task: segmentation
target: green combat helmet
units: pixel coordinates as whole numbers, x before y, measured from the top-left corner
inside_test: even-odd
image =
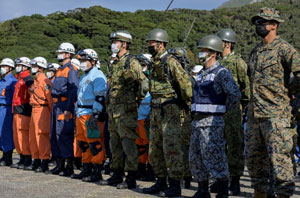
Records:
[[[167,43],[169,42],[168,34],[165,30],[156,28],[156,29],[151,30],[147,35],[146,38],[146,42],[149,41],[157,41]]]
[[[132,42],[132,38],[131,34],[127,31],[123,30],[119,30],[115,32],[113,32],[111,33],[110,38],[113,42],[113,40],[117,40],[125,42],[130,43]]]
[[[222,41],[218,36],[214,35],[209,35],[204,37],[199,41],[198,48],[207,49],[218,52],[222,53],[223,51],[223,45]]]
[[[237,42],[236,37],[236,33],[231,29],[223,29],[219,31],[219,33],[218,31],[216,35],[223,41],[232,43],[236,43]]]
[[[169,53],[175,56],[179,62],[180,62],[184,69],[185,69],[187,65],[188,66],[190,62],[188,58],[188,54],[186,49],[182,47],[174,47],[176,48],[172,48],[168,50],[168,54]]]
[[[261,8],[259,13],[258,13],[254,16],[252,17],[251,21],[254,25],[256,21],[256,20],[261,18],[269,21],[278,21],[276,22],[280,23],[284,22],[283,18],[282,20],[279,14],[279,11],[274,8],[270,8],[264,7],[265,8]]]

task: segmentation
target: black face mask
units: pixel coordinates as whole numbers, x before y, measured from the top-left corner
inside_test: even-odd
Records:
[[[154,57],[155,56],[157,52],[155,48],[155,46],[148,46],[148,50],[150,54]]]
[[[267,30],[266,27],[268,25],[264,24],[259,24],[257,25],[256,26],[256,31],[257,35],[258,35],[263,38],[264,38],[268,35],[270,31]]]

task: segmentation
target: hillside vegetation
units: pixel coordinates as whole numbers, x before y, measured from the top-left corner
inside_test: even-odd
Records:
[[[231,28],[237,32],[239,44],[235,48],[246,60],[251,50],[260,40],[255,34],[255,29],[250,22],[251,16],[257,13],[260,7],[267,6],[275,7],[280,10],[285,21],[279,28],[279,35],[300,50],[300,2],[297,0],[267,0],[262,2],[249,5],[238,8],[228,8],[216,9],[211,11],[182,9],[174,9],[163,15],[163,12],[152,10],[143,11],[139,10],[133,13],[127,12],[117,12],[98,6],[93,7],[86,9],[76,9],[65,13],[59,12],[51,14],[45,17],[37,14],[30,16],[26,16],[6,21],[0,24],[0,59],[7,57],[14,58],[21,56],[27,56],[31,58],[38,56],[44,56],[49,62],[56,61],[56,50],[61,42],[70,42],[74,44],[77,50],[87,48],[92,48],[96,50],[100,56],[101,60],[105,60],[110,54],[110,43],[109,36],[111,32],[120,29],[126,29],[133,35],[134,41],[131,47],[131,53],[136,54],[141,53],[144,48],[146,34],[160,22],[158,27],[166,29],[169,34],[170,40],[169,47],[183,46],[185,34],[195,16],[196,21],[188,39],[186,45],[189,50],[191,58],[194,64],[196,55],[198,53],[197,44],[200,38],[208,34],[215,33],[222,28]]]

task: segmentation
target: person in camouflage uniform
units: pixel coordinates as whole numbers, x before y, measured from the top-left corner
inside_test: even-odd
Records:
[[[216,58],[223,52],[222,40],[215,35],[208,35],[200,40],[198,47],[202,50],[199,54],[199,58],[205,67],[196,78],[196,82],[193,91],[193,95],[191,109],[193,121],[192,122],[192,131],[189,154],[190,168],[193,176],[198,183],[198,190],[193,197],[198,198],[210,198],[210,194],[208,190],[208,182],[210,174],[217,182],[217,198],[228,198],[228,167],[225,149],[226,142],[224,136],[224,120],[223,115],[227,112],[234,109],[238,106],[241,96],[238,85],[235,82],[229,70],[220,65]]]
[[[275,191],[278,198],[284,198],[292,196],[294,191],[295,185],[293,178],[293,165],[291,156],[291,152],[293,147],[293,135],[291,132],[291,117],[290,96],[299,92],[300,84],[300,61],[298,52],[289,44],[277,35],[277,29],[279,24],[285,21],[280,18],[279,12],[273,8],[262,8],[259,13],[252,18],[252,23],[256,25],[256,33],[264,39],[252,50],[249,58],[250,84],[251,99],[248,108],[248,123],[246,136],[247,164],[254,189],[254,198],[266,198],[269,185],[269,173],[272,173],[275,184]],[[293,83],[289,85],[289,80],[291,71],[295,77]]]
[[[190,142],[191,132],[192,128],[191,127],[192,118],[191,120],[190,108],[181,108],[180,117],[180,124],[182,131],[182,136],[183,156],[183,162],[184,170],[183,175],[184,185],[186,189],[189,189],[191,185],[192,177],[189,166],[189,162],[188,155]],[[187,73],[190,74],[191,66],[188,58],[188,54],[185,48],[181,47],[176,47],[168,50],[169,53],[175,56]],[[191,83],[193,84],[192,81],[192,76],[190,76]]]
[[[189,106],[191,100],[192,92],[191,83],[187,73],[175,57],[169,53],[165,48],[168,41],[168,35],[166,31],[161,29],[153,29],[148,34],[146,38],[149,52],[152,54],[153,65],[150,71],[149,77],[150,83],[150,93],[152,97],[150,120],[150,136],[149,155],[150,161],[154,171],[155,176],[158,178],[155,184],[149,188],[144,188],[142,193],[155,194],[160,192],[160,196],[169,197],[180,196],[181,192],[180,181],[183,175],[183,160],[182,137],[182,132],[180,126],[180,106]],[[167,186],[166,179],[168,176],[169,186]]]
[[[108,127],[110,134],[110,147],[112,155],[112,160],[111,167],[113,174],[108,180],[99,182],[102,185],[117,185],[117,188],[121,189],[128,188],[136,188],[136,178],[135,178],[139,160],[138,155],[138,151],[135,142],[138,137],[137,130],[136,132],[138,113],[138,98],[143,96],[139,91],[140,85],[146,78],[142,71],[142,67],[137,59],[129,54],[129,46],[132,40],[132,37],[129,32],[122,30],[111,33],[112,44],[111,49],[116,58],[111,65],[111,69],[109,85],[110,89],[108,101],[108,105],[109,123]],[[128,173],[125,182],[122,184],[123,166],[123,153],[125,153],[125,169]],[[146,89],[143,93],[148,91]]]
[[[247,65],[240,55],[233,51],[236,41],[236,33],[231,29],[221,29],[216,35],[223,41],[223,45],[224,49],[222,55],[222,59],[220,60],[220,64],[228,69],[231,73],[233,78],[239,87],[241,94],[242,94],[241,103],[238,107],[224,116],[225,122],[225,127],[224,131],[227,144],[227,149],[226,154],[227,154],[230,177],[230,185],[229,190],[231,195],[235,195],[235,196],[240,194],[240,177],[243,175],[245,162],[243,152],[244,154],[244,140],[243,125],[242,121],[243,117],[243,111],[248,103],[250,98],[250,87],[249,79],[247,75]],[[211,187],[211,193],[213,190],[212,185]],[[216,192],[216,184],[215,187]]]

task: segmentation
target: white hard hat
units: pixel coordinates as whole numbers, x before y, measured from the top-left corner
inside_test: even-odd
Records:
[[[47,69],[47,62],[45,58],[41,57],[36,57],[30,61],[31,66],[32,65],[36,65],[42,68]]]
[[[77,54],[77,58],[80,60],[93,60],[97,61],[98,60],[98,56],[95,50],[91,49],[86,49],[84,50],[80,50]]]
[[[63,52],[74,54],[75,54],[75,50],[74,46],[70,43],[61,43],[57,51],[58,53]]]
[[[72,60],[71,58],[71,64],[73,64],[78,70],[80,66],[80,61],[77,59],[73,58]]]
[[[152,55],[150,54],[143,54],[143,56],[149,60],[151,62]]]
[[[193,73],[199,73],[203,68],[203,66],[199,65],[195,65],[192,70]]]
[[[13,60],[9,58],[6,58],[1,61],[0,66],[8,66],[14,68],[15,64]]]
[[[60,69],[60,65],[56,63],[49,63],[47,69],[50,71],[57,71],[58,69],[59,67]]]
[[[27,57],[22,57],[15,59],[15,64],[18,65],[22,65],[27,67],[31,67],[30,63],[30,59]]]

